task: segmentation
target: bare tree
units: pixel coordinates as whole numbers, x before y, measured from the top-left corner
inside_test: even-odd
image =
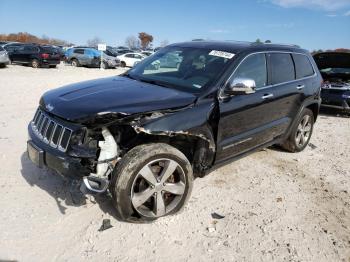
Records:
[[[140,41],[137,37],[130,35],[132,36],[128,36],[125,41],[125,45],[129,47],[131,49],[135,49],[140,47]]]
[[[168,45],[169,43],[169,41],[167,40],[163,40],[162,42],[161,40],[160,47],[164,47]]]
[[[141,42],[141,46],[144,50],[145,49],[149,46],[152,41],[153,43],[153,36],[149,34],[144,32],[140,32],[138,38],[139,36],[139,38]]]
[[[94,38],[87,40],[87,45],[91,47],[95,47],[100,43],[103,41],[98,37],[96,35]]]

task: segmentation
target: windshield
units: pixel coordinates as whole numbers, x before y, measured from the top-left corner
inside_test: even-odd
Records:
[[[172,88],[178,88],[182,90],[194,93],[197,93],[217,80],[224,71],[234,55],[226,52],[221,52],[213,50],[198,48],[168,47],[162,49],[156,53],[141,62],[128,72],[127,76],[137,80],[147,82]]]

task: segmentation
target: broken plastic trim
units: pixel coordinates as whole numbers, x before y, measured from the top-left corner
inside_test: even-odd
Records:
[[[117,160],[118,156],[118,146],[113,136],[110,132],[107,127],[102,127],[102,135],[105,141],[99,141],[98,144],[101,150],[98,160],[97,159],[96,173],[92,173],[88,176],[85,176],[83,179],[85,186],[90,190],[94,192],[100,193],[105,192],[109,185],[109,181],[108,176],[113,170]]]
[[[84,185],[85,183],[86,188],[93,192],[100,193],[102,193],[106,191],[109,185],[109,181],[106,179],[104,179],[92,176],[85,176],[83,179]]]

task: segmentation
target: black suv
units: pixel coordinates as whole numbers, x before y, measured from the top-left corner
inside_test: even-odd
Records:
[[[31,65],[34,68],[38,68],[42,66],[48,66],[52,68],[56,67],[60,63],[61,55],[58,49],[52,46],[47,45],[29,44],[13,44],[9,45],[5,45],[4,48],[8,53],[10,59],[12,63],[15,63]]]
[[[308,52],[295,46],[225,42],[202,42],[174,44],[163,48],[138,64],[124,75],[79,83],[49,91],[42,96],[39,107],[28,127],[30,139],[27,146],[30,159],[39,166],[45,165],[64,175],[81,178],[88,189],[98,193],[110,189],[120,218],[127,220],[151,220],[177,212],[183,207],[190,195],[194,178],[203,176],[216,167],[261,148],[276,144],[282,145],[287,151],[298,152],[304,149],[309,142],[320,107],[320,91],[322,79],[313,59]],[[174,59],[179,62],[179,66],[170,68],[158,67],[159,60]]]

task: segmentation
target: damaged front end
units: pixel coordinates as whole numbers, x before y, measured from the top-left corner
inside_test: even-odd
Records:
[[[112,172],[126,153],[134,147],[141,144],[162,142],[172,145],[184,153],[192,164],[196,176],[203,176],[205,173],[213,164],[216,150],[215,141],[216,130],[215,121],[216,109],[214,104],[202,103],[202,105],[190,106],[185,108],[131,115],[109,112],[105,112],[96,116],[96,118],[89,120],[88,125],[95,127],[94,131],[89,131],[93,136],[85,141],[94,140],[97,147],[97,154],[93,169],[95,170],[83,178],[85,184],[88,189],[99,193],[106,190],[112,177]],[[99,140],[96,142],[96,133],[100,132]],[[106,125],[106,119],[111,121]]]
[[[213,163],[216,149],[215,142],[218,112],[214,102],[208,99],[199,103],[180,108],[133,114],[116,112],[101,112],[87,119],[79,119],[74,122],[63,120],[39,108],[41,116],[35,116],[29,127],[29,134],[32,142],[45,153],[43,163],[61,174],[82,178],[86,187],[93,192],[101,193],[107,189],[112,178],[113,171],[129,150],[141,144],[152,143],[166,143],[173,146],[183,152],[191,163],[196,176],[203,176]],[[60,147],[55,146],[56,137],[62,140],[62,133],[55,134],[58,129],[71,130],[71,135],[66,142],[66,148],[63,152]],[[53,127],[49,126],[52,121]]]

